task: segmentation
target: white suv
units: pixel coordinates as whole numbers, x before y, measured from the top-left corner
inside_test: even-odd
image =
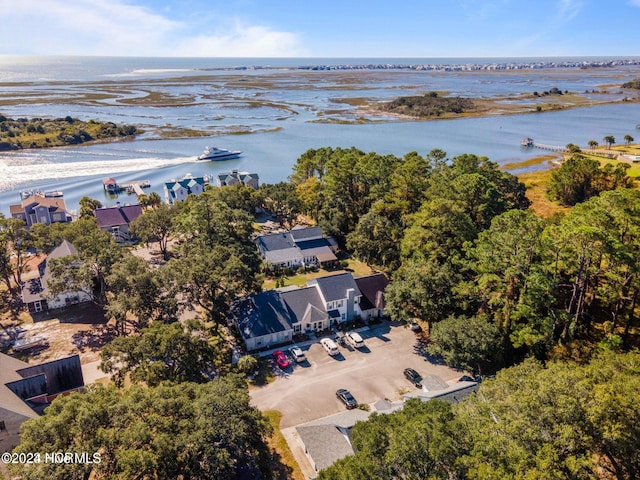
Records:
[[[356,332],[350,332],[346,334],[346,340],[355,348],[361,348],[365,346],[364,342],[361,336]]]
[[[334,356],[339,354],[339,351],[337,346],[335,342],[332,340],[328,338],[323,338],[320,343],[327,352],[329,355]]]
[[[298,363],[303,362],[307,359],[306,358],[304,352],[298,347],[291,347],[290,349],[289,347],[289,352],[294,361]]]

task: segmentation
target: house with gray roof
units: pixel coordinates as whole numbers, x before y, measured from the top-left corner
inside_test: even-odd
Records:
[[[180,179],[173,179],[165,183],[164,188],[166,202],[172,204],[185,200],[190,195],[200,195],[208,184],[208,177],[194,177],[190,175],[187,175]]]
[[[75,355],[68,357],[37,365],[32,365],[0,352],[0,450],[4,452],[9,451],[20,442],[19,432],[21,423],[29,419],[38,417],[57,395],[80,389],[84,384],[79,356]]]
[[[89,286],[83,290],[70,289],[54,296],[49,293],[48,283],[52,277],[50,266],[51,260],[57,259],[78,254],[75,248],[68,240],[63,240],[61,244],[57,247],[49,254],[31,271],[24,274],[22,278],[23,282],[21,291],[23,303],[28,309],[30,313],[35,313],[68,306],[75,304],[87,302],[92,300]]]
[[[114,207],[109,207],[96,209],[94,212],[99,228],[112,234],[115,240],[119,243],[127,243],[133,240],[129,230],[130,223],[142,214],[142,207],[139,205],[130,205],[120,206],[119,204]]]
[[[309,281],[305,288],[289,288],[281,290],[270,290],[245,297],[236,302],[233,306],[230,319],[237,327],[248,351],[265,349],[292,341],[294,335],[306,332],[321,331],[359,316],[363,318],[364,313],[361,307],[363,295],[351,274],[349,272],[323,277]]]
[[[360,421],[366,421],[371,413],[358,409],[354,409],[296,427],[296,431],[304,447],[305,454],[316,472],[329,467],[338,460],[355,453],[351,440],[351,432],[354,425]]]
[[[351,320],[357,316],[361,316],[360,302],[362,295],[352,275],[347,272],[314,279],[309,281],[308,285],[317,287],[323,302],[325,308],[332,320],[332,323],[340,323]]]
[[[268,263],[271,269],[294,268],[313,265],[329,267],[337,265],[338,260],[335,254],[338,249],[337,242],[332,238],[324,236],[320,227],[297,227],[287,232],[259,235],[255,242],[263,259]]]
[[[236,169],[233,169],[229,172],[225,172],[218,174],[218,184],[220,187],[229,186],[237,184],[242,184],[257,190],[259,186],[259,177],[257,173],[241,172]]]

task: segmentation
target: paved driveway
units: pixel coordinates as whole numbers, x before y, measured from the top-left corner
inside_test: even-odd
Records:
[[[423,376],[433,374],[445,381],[459,378],[461,373],[442,365],[435,365],[427,361],[420,351],[420,346],[414,333],[402,326],[392,326],[386,322],[371,329],[360,332],[366,344],[364,349],[357,350],[350,347],[340,347],[341,356],[330,357],[318,342],[304,348],[308,362],[294,364],[283,372],[278,371],[279,378],[268,385],[250,390],[252,403],[261,410],[278,410],[283,414],[281,428],[286,428],[344,411],[345,407],[335,396],[335,391],[340,388],[348,388],[359,403],[372,403],[381,399],[398,400],[401,394],[415,389],[403,376],[403,370],[408,367],[414,368]]]

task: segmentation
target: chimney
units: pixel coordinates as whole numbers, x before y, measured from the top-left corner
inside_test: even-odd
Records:
[[[347,320],[350,320],[354,315],[354,306],[355,290],[356,289],[350,288],[346,290],[347,296],[347,309],[346,316]]]

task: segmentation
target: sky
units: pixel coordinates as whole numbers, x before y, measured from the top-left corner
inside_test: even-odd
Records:
[[[0,0],[2,14],[0,54],[222,57],[514,57],[540,56],[640,56],[640,0],[317,0]]]

